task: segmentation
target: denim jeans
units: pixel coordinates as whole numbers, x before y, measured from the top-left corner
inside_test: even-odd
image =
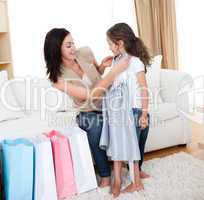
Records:
[[[134,119],[136,128],[136,132],[138,137],[139,147],[141,156],[141,160],[139,161],[139,165],[140,171],[144,160],[144,154],[145,146],[149,130],[149,123],[148,123],[148,126],[144,129],[141,129],[139,125],[139,117],[141,116],[142,112],[142,110],[137,108],[133,108],[132,110],[133,110]],[[149,122],[150,122],[149,113],[148,116],[148,121]]]
[[[105,151],[101,149],[100,150],[99,144],[102,130],[103,124],[103,119],[102,112],[94,111],[92,112],[80,112],[80,113],[77,117],[77,122],[80,128],[87,132],[87,135],[90,147],[93,157],[95,161],[96,167],[98,172],[101,177],[109,177],[111,174],[110,166],[109,165],[108,158]]]

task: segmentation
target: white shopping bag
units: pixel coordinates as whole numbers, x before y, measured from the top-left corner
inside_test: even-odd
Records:
[[[68,137],[69,139],[71,150],[74,168],[75,181],[77,186],[77,191],[79,194],[85,192],[92,190],[96,188],[97,188],[97,183],[91,154],[90,150],[87,136],[86,132],[81,129],[78,127],[71,127],[59,130],[60,133]]]
[[[56,189],[55,176],[53,160],[52,152],[51,143],[49,139],[42,135],[38,136],[37,136],[30,139],[34,145],[35,149],[35,177],[34,196],[34,200],[57,200],[57,194]]]

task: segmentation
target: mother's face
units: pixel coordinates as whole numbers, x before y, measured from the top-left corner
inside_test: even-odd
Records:
[[[76,54],[75,56],[76,49],[73,39],[71,35],[72,34],[68,34],[65,38],[62,44],[61,48],[62,60],[64,59],[65,60],[70,60],[68,61],[76,59]]]

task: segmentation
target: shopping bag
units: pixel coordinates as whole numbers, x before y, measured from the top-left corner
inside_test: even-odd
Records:
[[[47,134],[47,137],[51,140],[53,156],[54,160],[55,171],[56,183],[58,198],[61,199],[69,197],[75,194],[76,194],[76,187],[74,177],[73,165],[72,160],[69,144],[68,139],[62,135],[58,132],[54,130]]]
[[[33,185],[34,169],[33,171],[34,163],[34,151],[33,144],[29,141],[25,139],[21,138],[22,139],[10,140],[5,140],[2,142],[3,158],[3,182],[4,186],[5,198],[7,200],[32,200],[33,198]]]
[[[2,159],[2,147],[0,142],[0,200],[4,200],[3,189],[3,174]]]
[[[35,171],[34,190],[34,200],[57,200],[57,196],[55,178],[54,167],[52,153],[52,149],[50,140],[49,140],[46,136],[42,135],[41,136],[37,136],[29,139],[34,144],[35,156]]]
[[[61,133],[69,138],[71,149],[73,162],[74,170],[75,180],[77,187],[77,192],[80,193],[86,192],[94,189],[97,188],[97,184],[96,177],[94,169],[93,162],[90,150],[86,132],[81,129],[78,127],[67,127],[67,128],[59,130]]]

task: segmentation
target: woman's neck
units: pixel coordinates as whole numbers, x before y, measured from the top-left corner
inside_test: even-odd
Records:
[[[63,60],[62,64],[65,68],[70,69],[80,76],[81,77],[82,77],[84,73],[80,66],[78,64],[75,60]]]
[[[62,65],[66,68],[70,69],[74,69],[76,66],[76,61],[74,60],[63,60]]]

